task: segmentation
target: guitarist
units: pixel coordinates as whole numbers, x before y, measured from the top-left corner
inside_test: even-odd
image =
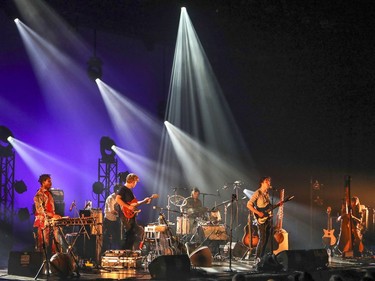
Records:
[[[269,215],[260,210],[268,209],[266,208],[270,206],[270,200],[269,191],[272,187],[271,186],[271,177],[267,176],[268,177],[262,177],[259,182],[259,187],[253,194],[249,200],[247,204],[247,208],[259,218],[264,218]],[[256,265],[266,253],[266,248],[271,232],[272,220],[266,219],[263,223],[259,223],[259,220],[257,220],[258,234],[259,239],[256,247],[255,258]]]
[[[139,242],[142,238],[144,232],[142,227],[137,224],[136,219],[136,207],[142,204],[148,204],[151,202],[151,198],[147,197],[141,201],[137,201],[132,190],[136,186],[139,181],[139,177],[134,173],[130,173],[126,178],[125,185],[120,188],[116,196],[116,202],[123,211],[121,217],[124,226],[125,232],[124,240],[121,248],[125,250],[132,250],[140,248],[134,243]]]

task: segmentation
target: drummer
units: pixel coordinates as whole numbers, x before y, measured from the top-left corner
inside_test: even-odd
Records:
[[[191,192],[191,196],[186,198],[184,201],[183,205],[181,207],[181,212],[189,217],[190,230],[192,230],[197,226],[196,223],[196,219],[202,218],[205,214],[202,202],[199,198],[200,192],[200,190],[196,187],[194,187]]]

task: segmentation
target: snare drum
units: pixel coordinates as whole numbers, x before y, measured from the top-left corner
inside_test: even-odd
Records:
[[[182,235],[189,234],[190,232],[190,222],[188,217],[177,217],[177,221],[176,234],[180,234]]]

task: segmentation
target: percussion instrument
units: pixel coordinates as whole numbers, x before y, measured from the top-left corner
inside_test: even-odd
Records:
[[[177,217],[177,221],[176,234],[181,235],[190,234],[190,225],[189,218],[184,216],[182,217]]]

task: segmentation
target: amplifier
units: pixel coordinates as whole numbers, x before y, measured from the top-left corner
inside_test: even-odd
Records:
[[[201,232],[205,239],[207,238],[209,240],[226,240],[228,239],[228,235],[227,235],[225,226],[223,225],[202,225],[201,228]]]
[[[29,276],[35,276],[37,273],[43,262],[43,256],[42,252],[21,252],[11,251],[9,255],[8,266],[8,275]]]

